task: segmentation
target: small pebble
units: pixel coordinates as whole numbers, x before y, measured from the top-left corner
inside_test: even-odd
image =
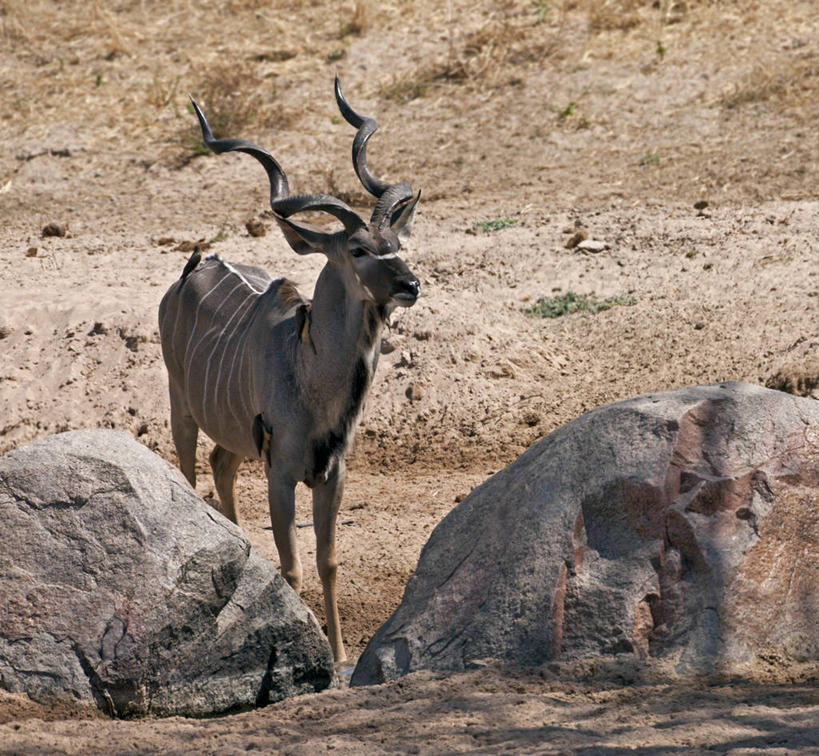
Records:
[[[408,399],[413,402],[419,401],[423,397],[424,393],[422,388],[417,384],[411,383],[407,388],[405,393]]]
[[[64,224],[60,224],[51,222],[45,225],[42,230],[41,235],[43,238],[50,237],[64,237],[66,234],[67,228]]]
[[[594,253],[598,253],[608,248],[606,242],[591,239],[587,239],[582,241],[577,245],[577,249],[583,251]]]
[[[91,329],[88,333],[89,336],[98,335],[103,335],[107,334],[109,330],[107,326],[103,322],[96,321]]]
[[[587,230],[580,228],[568,239],[565,245],[565,248],[572,249],[578,246],[582,242],[586,240],[588,236]]]
[[[245,225],[246,229],[251,237],[262,237],[266,235],[267,231],[267,226],[259,220],[255,219],[250,219]]]

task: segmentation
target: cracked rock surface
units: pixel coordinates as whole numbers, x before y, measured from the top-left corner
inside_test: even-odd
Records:
[[[37,701],[58,701],[82,707],[98,707],[114,717],[181,714],[199,716],[259,705],[330,686],[334,679],[331,652],[315,618],[271,565],[253,550],[241,530],[204,503],[186,483],[179,472],[124,432],[89,430],[58,434],[13,451],[0,458],[0,514],[5,528],[0,548],[0,687],[14,693],[25,693]]]
[[[595,409],[548,435],[457,505],[432,533],[399,607],[371,640],[354,673],[353,684],[377,683],[421,669],[463,670],[488,657],[523,665],[625,654],[661,661],[682,676],[736,670],[759,659],[802,662],[819,659],[819,563],[819,403],[744,383],[725,383],[646,395]]]

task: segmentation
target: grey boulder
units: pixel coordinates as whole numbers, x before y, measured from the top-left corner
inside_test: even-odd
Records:
[[[125,433],[100,430],[63,433],[15,450],[0,458],[0,518],[4,529],[0,553],[0,687],[42,701],[60,701],[80,707],[97,707],[114,716],[165,715],[179,714],[200,716],[260,705],[292,695],[320,690],[335,682],[330,648],[315,618],[269,562],[252,549],[242,531],[197,497],[178,471]]]
[[[730,383],[659,393],[600,407],[551,433],[466,498],[434,529],[399,607],[370,641],[354,672],[352,684],[378,683],[419,669],[460,670],[485,657],[526,665],[629,654],[645,659],[661,657],[664,668],[681,675],[719,672],[755,663],[761,658],[809,663],[819,654],[819,402],[747,384]]]

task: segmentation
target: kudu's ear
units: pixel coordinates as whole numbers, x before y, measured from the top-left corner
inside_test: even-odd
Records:
[[[301,255],[318,252],[331,256],[338,245],[339,237],[345,237],[345,231],[331,234],[318,231],[305,225],[295,223],[279,215],[274,216],[285,238],[291,247],[296,253]]]
[[[405,203],[394,211],[391,221],[390,226],[393,231],[402,245],[408,240],[410,236],[415,213],[416,207],[421,195],[420,190],[415,198]]]

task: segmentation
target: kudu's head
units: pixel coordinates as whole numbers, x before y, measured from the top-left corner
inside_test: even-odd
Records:
[[[205,144],[216,153],[239,151],[252,155],[265,167],[270,183],[270,201],[274,216],[292,249],[299,254],[321,252],[339,269],[348,292],[362,299],[387,307],[401,306],[408,307],[415,303],[420,291],[420,283],[397,253],[409,237],[420,192],[414,196],[410,186],[405,182],[390,184],[375,177],[366,163],[366,144],[377,128],[375,120],[357,114],[345,100],[336,76],[335,93],[337,102],[344,119],[357,129],[352,150],[354,168],[364,188],[378,199],[368,223],[340,199],[324,194],[290,195],[287,177],[277,162],[266,150],[241,139],[215,139],[207,120],[196,102],[192,102],[200,124]],[[340,220],[345,230],[334,233],[323,232],[306,224],[293,222],[290,217],[303,211],[319,211],[328,213]]]

